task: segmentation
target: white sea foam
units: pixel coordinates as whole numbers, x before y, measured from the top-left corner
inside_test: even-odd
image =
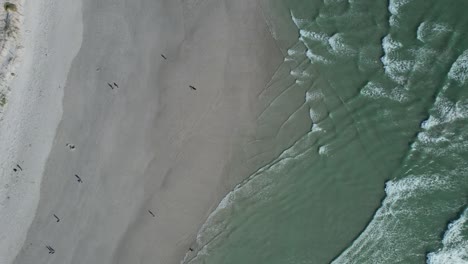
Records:
[[[398,58],[396,51],[403,47],[403,44],[393,39],[391,35],[386,35],[382,40],[382,47],[384,51],[384,55],[381,59],[385,72],[392,80],[401,85],[403,85],[406,81],[406,75],[411,71],[414,64],[414,60],[405,60]]]
[[[372,98],[381,98],[385,97],[386,92],[385,92],[383,87],[373,82],[369,82],[361,89],[360,93],[365,96]]]
[[[296,44],[295,44],[287,50],[287,56],[298,58],[300,58],[304,56],[304,46],[302,42],[298,41],[297,40]]]
[[[406,84],[404,83],[408,80],[407,79],[405,75],[409,73],[414,65],[414,61],[410,60],[404,60],[398,59],[387,54],[382,58],[382,64],[383,62],[385,72],[392,80],[401,85]]]
[[[440,53],[436,50],[432,48],[425,46],[422,47],[417,49],[411,49],[409,50],[414,58],[414,62],[413,69],[415,71],[427,73],[430,73],[428,72],[434,69],[432,68],[427,66],[432,64],[434,60],[434,58],[436,58],[440,57]]]
[[[393,39],[391,35],[389,34],[382,39],[382,47],[385,53],[389,53],[394,51],[398,49],[403,47],[403,44]]]
[[[301,86],[307,83],[306,82],[306,81],[298,79],[296,79],[295,82],[297,85]]]
[[[446,143],[450,142],[450,139],[444,136],[441,136],[435,137],[430,134],[426,132],[420,132],[417,137],[420,142],[420,143],[427,144],[433,144]]]
[[[291,9],[290,13],[292,21],[293,21],[298,28],[301,28],[305,26],[309,23],[310,23],[310,21],[309,19],[297,18],[293,13]]]
[[[332,262],[334,264],[360,263],[359,260],[366,259],[373,259],[373,263],[387,263],[388,259],[392,259],[396,262],[403,262],[398,252],[402,250],[401,235],[404,230],[398,229],[397,226],[401,218],[413,218],[418,209],[412,208],[405,209],[402,205],[407,201],[413,200],[423,196],[428,192],[432,192],[435,190],[446,190],[450,187],[444,177],[437,175],[411,175],[399,180],[388,181],[385,188],[386,196],[370,223],[354,242],[337,259]],[[385,250],[380,249],[385,246]]]
[[[305,70],[299,65],[298,67],[291,70],[290,71],[290,75],[296,79],[296,83],[297,83],[301,84],[306,82],[312,75]]]
[[[311,128],[312,133],[313,132],[317,132],[322,131],[324,130],[318,126],[316,122],[318,122],[324,115],[320,113],[316,109],[318,106],[318,102],[322,101],[324,98],[323,92],[320,90],[310,90],[312,91],[307,91],[305,95],[305,101],[310,104],[309,112],[309,116],[313,124]]]
[[[306,102],[310,102],[320,100],[322,100],[324,97],[323,92],[322,94],[321,90],[314,90],[312,91],[307,91],[305,97]]]
[[[342,55],[350,55],[355,53],[356,51],[350,45],[346,44],[345,38],[343,34],[337,33],[332,36],[328,39],[328,43],[331,48],[331,52]]]
[[[447,185],[447,181],[442,177],[438,175],[434,175],[428,176],[427,175],[419,176],[414,175],[395,181],[387,181],[385,190],[387,195],[385,203],[394,203],[398,200],[411,198],[413,196],[417,195],[421,195],[425,192],[430,191],[437,189],[445,189]]]
[[[427,257],[427,264],[445,264],[449,263],[458,264],[468,264],[468,209],[465,209],[463,213],[460,218],[453,222],[449,224],[447,230],[444,235],[442,242],[443,245],[442,248],[435,252],[429,253]]]
[[[401,10],[399,10],[411,1],[407,0],[390,0],[389,3],[388,9],[391,14],[389,21],[390,25],[393,26],[397,26],[399,25],[398,21],[398,17],[400,13]]]
[[[311,132],[324,132],[324,129],[317,124],[315,123],[314,122],[311,128]]]
[[[434,104],[434,109],[433,113],[426,121],[422,123],[421,127],[427,130],[434,127],[446,124],[449,124],[458,121],[462,121],[468,118],[468,99],[463,99],[456,102],[451,101],[447,97],[443,96],[438,96]],[[442,88],[443,91],[449,88],[447,85]]]
[[[317,41],[323,44],[327,44],[328,40],[329,40],[329,36],[323,33],[311,31],[300,29],[299,32],[302,37],[315,41]]]
[[[299,54],[299,52],[297,50],[293,49],[288,49],[287,52],[288,55],[291,56]]]
[[[462,85],[466,84],[468,80],[468,50],[465,50],[457,59],[452,65],[451,69],[449,70],[448,77],[456,81]]]
[[[311,63],[319,63],[328,64],[332,62],[322,55],[317,54],[311,49],[307,43],[308,39],[310,42],[310,40],[318,42],[325,46],[329,45],[328,41],[330,37],[324,33],[301,29],[305,26],[311,21],[309,20],[296,19],[294,15],[291,10],[291,15],[294,22],[298,28],[300,33],[299,41],[303,43],[307,48],[306,55],[309,59]]]
[[[355,51],[351,46],[347,45],[344,37],[342,33],[337,33],[331,36],[321,32],[299,29],[300,36],[300,40],[305,43],[308,40],[317,42],[326,47],[327,47],[330,53],[338,54],[343,55],[348,55],[354,53]]]
[[[320,146],[318,150],[318,153],[321,155],[327,155],[330,151],[329,147],[326,145],[322,146]]]
[[[302,77],[302,70],[295,68],[297,69],[294,69],[290,71],[290,75],[294,77]]]
[[[413,67],[414,63],[414,61],[410,60],[403,60],[396,58],[393,56],[389,54],[385,54],[381,59],[382,63],[384,66],[385,73],[395,82],[400,85],[404,85],[406,83],[407,79],[405,75],[409,73]]]
[[[426,21],[421,23],[418,27],[417,32],[417,39],[425,43],[429,42],[433,39],[439,35],[444,33],[448,33],[453,31],[451,27],[449,25],[441,23],[427,22]]]
[[[309,59],[311,63],[316,63],[318,62],[326,64],[330,64],[332,62],[326,58],[325,57],[314,53],[312,50],[308,49],[306,53],[306,55]]]
[[[391,88],[386,88],[383,86],[374,82],[370,81],[361,89],[360,93],[364,96],[375,99],[387,99],[398,102],[404,102],[408,101],[408,97],[407,93],[408,93],[404,88],[400,86],[396,86],[390,89]]]
[[[398,15],[402,7],[410,2],[409,0],[390,0],[389,3],[388,9],[391,14],[394,15]]]
[[[447,155],[453,155],[453,153],[463,151],[468,148],[468,142],[463,134],[456,133],[447,131],[446,128],[452,126],[457,123],[465,123],[468,117],[468,99],[462,99],[455,102],[444,96],[444,92],[452,86],[447,85],[442,88],[442,91],[436,99],[432,110],[429,117],[421,123],[422,132],[418,133],[416,144],[421,144],[425,146],[422,151],[426,152],[435,157],[439,156],[443,157]]]
[[[323,119],[325,115],[323,113],[312,108],[309,111],[309,115],[313,123],[319,122],[319,121]]]

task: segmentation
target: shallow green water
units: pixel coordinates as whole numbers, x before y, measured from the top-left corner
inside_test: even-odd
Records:
[[[268,108],[258,117],[261,123],[275,122],[281,124],[271,131],[279,141],[288,139],[286,131],[307,122],[311,129],[280,155],[240,184],[225,198],[200,231],[196,256],[185,263],[270,263],[468,263],[468,166],[468,28],[468,1],[408,0],[379,1],[371,0],[352,1],[330,0],[275,0],[276,8],[287,15],[289,22],[279,18],[276,24],[293,22],[294,27],[284,28],[297,31],[298,38],[288,50],[284,62],[268,88],[260,97]],[[285,32],[277,32],[277,38],[292,35]]]

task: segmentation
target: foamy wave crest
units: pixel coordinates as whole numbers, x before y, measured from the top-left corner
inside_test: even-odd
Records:
[[[428,254],[427,259],[427,264],[448,264],[446,263],[467,264],[468,262],[468,207],[462,214],[459,219],[449,224],[442,241],[443,247],[437,251]]]
[[[439,38],[439,37],[452,32],[452,28],[448,25],[440,23],[428,22],[422,22],[419,26],[417,30],[417,39],[425,43],[431,42],[433,40]]]
[[[338,54],[345,55],[350,55],[356,53],[356,50],[346,43],[346,39],[344,35],[345,34],[337,33],[328,39],[328,43],[331,48],[331,52]]]
[[[382,47],[384,51],[385,55],[381,59],[386,74],[394,81],[400,85],[404,85],[407,80],[407,75],[412,69],[414,64],[414,60],[410,59],[402,59],[399,55],[398,50],[403,48],[402,44],[394,39],[393,39],[391,35],[388,35],[382,39]]]
[[[373,259],[372,263],[388,263],[389,258],[396,263],[404,263],[405,252],[407,252],[407,248],[408,242],[418,243],[417,237],[408,237],[412,231],[408,224],[417,220],[419,216],[425,208],[417,209],[413,206],[407,205],[413,201],[419,199],[423,199],[426,194],[433,192],[437,190],[442,191],[451,188],[441,176],[437,175],[430,176],[426,175],[418,176],[414,175],[406,178],[387,182],[385,187],[386,197],[381,206],[375,214],[371,222],[360,236],[336,259],[332,262],[333,264],[362,263],[369,263],[364,260]]]
[[[325,46],[326,44],[328,47],[328,42],[329,38],[326,34],[302,29],[302,27],[306,25],[306,22],[310,23],[310,20],[299,19],[295,17],[291,10],[291,16],[293,21],[296,25],[299,30],[299,36],[300,34],[299,41],[307,48],[306,55],[309,59],[312,64],[317,63],[330,64],[331,60],[324,56],[329,54],[317,54],[308,43],[308,41],[314,41],[319,43]]]
[[[458,82],[462,85],[466,84],[468,80],[468,49],[461,54],[453,64],[448,74],[448,77]]]
[[[321,29],[320,23],[314,20],[308,19],[297,18],[291,10],[292,20],[298,29],[299,37],[299,41],[307,48],[306,55],[312,65],[314,64],[327,65],[332,65],[336,58],[347,58],[351,56],[355,56],[358,52],[357,48],[352,46],[349,42],[348,35],[340,32],[336,32],[332,34],[328,33]],[[313,29],[311,29],[311,25],[314,25]],[[319,16],[323,15],[319,12]],[[343,2],[342,0],[337,2]]]
[[[450,155],[455,152],[459,152],[468,148],[468,143],[463,136],[452,133],[442,133],[446,127],[459,123],[465,123],[468,118],[468,99],[461,99],[455,102],[444,96],[439,96],[436,100],[433,109],[433,114],[431,114],[427,120],[424,120],[421,124],[422,131],[417,136],[418,140],[416,143],[424,146],[423,150],[429,153],[433,156],[442,157],[445,155]],[[450,87],[447,85],[442,88],[443,92],[447,91]]]
[[[346,39],[344,35],[340,33],[337,33],[329,37],[326,33],[311,31],[300,29],[299,32],[300,36],[299,40],[303,42],[307,46],[306,41],[316,42],[322,46],[327,48],[327,50],[330,54],[341,55],[351,55],[357,52],[356,50],[346,43]],[[307,56],[313,61],[318,56],[316,55],[311,58],[311,56]],[[323,61],[329,62],[329,60],[325,59],[319,59],[318,61],[325,62]],[[298,28],[300,28],[298,24]]]
[[[309,59],[311,63],[315,63],[320,62],[326,64],[332,63],[331,62],[331,61],[323,56],[321,55],[315,54],[311,49],[307,50],[306,55]]]
[[[315,41],[317,41],[323,44],[327,44],[328,40],[329,40],[329,36],[323,33],[311,31],[300,29],[299,32],[302,37]]]
[[[400,11],[401,7],[402,7],[406,4],[410,2],[409,0],[390,0],[389,2],[389,6],[388,8],[389,12],[393,15],[398,15]]]
[[[291,18],[298,28],[301,28],[307,25],[308,25],[309,21],[308,19],[299,18],[297,17],[293,14],[292,9],[290,12]]]
[[[428,120],[424,121],[421,126],[422,128],[426,129],[430,129],[439,126],[452,123],[456,121],[460,121],[465,120],[468,116],[468,101],[467,99],[454,102],[445,97],[440,96],[436,100],[434,108],[438,115],[431,115]],[[447,85],[443,89],[447,89]]]
[[[402,6],[403,7],[411,1],[407,0],[390,0],[389,3],[388,9],[391,14],[390,20],[389,22],[391,26],[398,26],[399,23],[398,18],[399,15],[401,11]]]
[[[307,91],[306,94],[306,98],[305,96],[306,102],[311,102],[323,100],[324,98],[323,92],[321,90],[318,90],[314,91]]]
[[[389,89],[382,85],[380,85],[371,81],[372,82],[369,82],[361,89],[360,93],[364,96],[375,99],[379,99],[383,98],[402,103],[408,101],[408,91],[404,89],[400,86],[397,86],[391,89]]]

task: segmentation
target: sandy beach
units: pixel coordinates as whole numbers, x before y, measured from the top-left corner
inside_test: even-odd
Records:
[[[21,164],[23,185],[18,184],[8,203],[2,204],[1,212],[10,212],[0,224],[12,232],[1,238],[0,263],[28,264],[33,263],[180,263],[187,254],[196,254],[195,235],[210,213],[229,190],[263,163],[271,159],[274,153],[263,153],[257,118],[262,109],[258,96],[265,88],[284,58],[264,18],[260,1],[173,0],[94,0],[72,1],[67,0],[54,3],[43,1],[25,4],[25,38],[24,59],[12,84],[11,102],[2,125],[2,143],[15,142],[0,150],[12,156],[2,166],[2,175],[9,174],[16,163]],[[10,123],[22,123],[14,131]],[[18,228],[5,227],[14,222]],[[49,255],[47,245],[55,250]],[[3,135],[15,137],[13,141]]]
[[[34,218],[39,201],[41,182],[46,162],[50,153],[56,130],[62,115],[62,107],[63,89],[72,60],[78,51],[81,43],[82,31],[80,2],[62,1],[53,5],[47,1],[36,1],[26,2],[18,0],[7,2],[15,4],[15,11],[11,10],[9,16],[2,11],[2,23],[9,17],[13,22],[10,26],[14,30],[12,35],[6,35],[2,32],[2,49],[1,53],[2,67],[0,89],[5,98],[5,102],[2,106],[0,117],[0,263],[11,263],[23,245],[28,229]],[[2,8],[6,2],[1,0]]]

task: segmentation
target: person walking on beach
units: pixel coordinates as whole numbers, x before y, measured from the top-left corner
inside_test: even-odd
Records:
[[[75,145],[68,143],[66,145],[70,150],[74,150],[75,149]]]
[[[51,246],[47,245],[46,244],[46,248],[49,250],[49,254],[54,254],[55,252],[55,251]]]
[[[81,178],[76,174],[75,173],[75,177],[76,177],[78,182],[81,183],[83,182]]]

